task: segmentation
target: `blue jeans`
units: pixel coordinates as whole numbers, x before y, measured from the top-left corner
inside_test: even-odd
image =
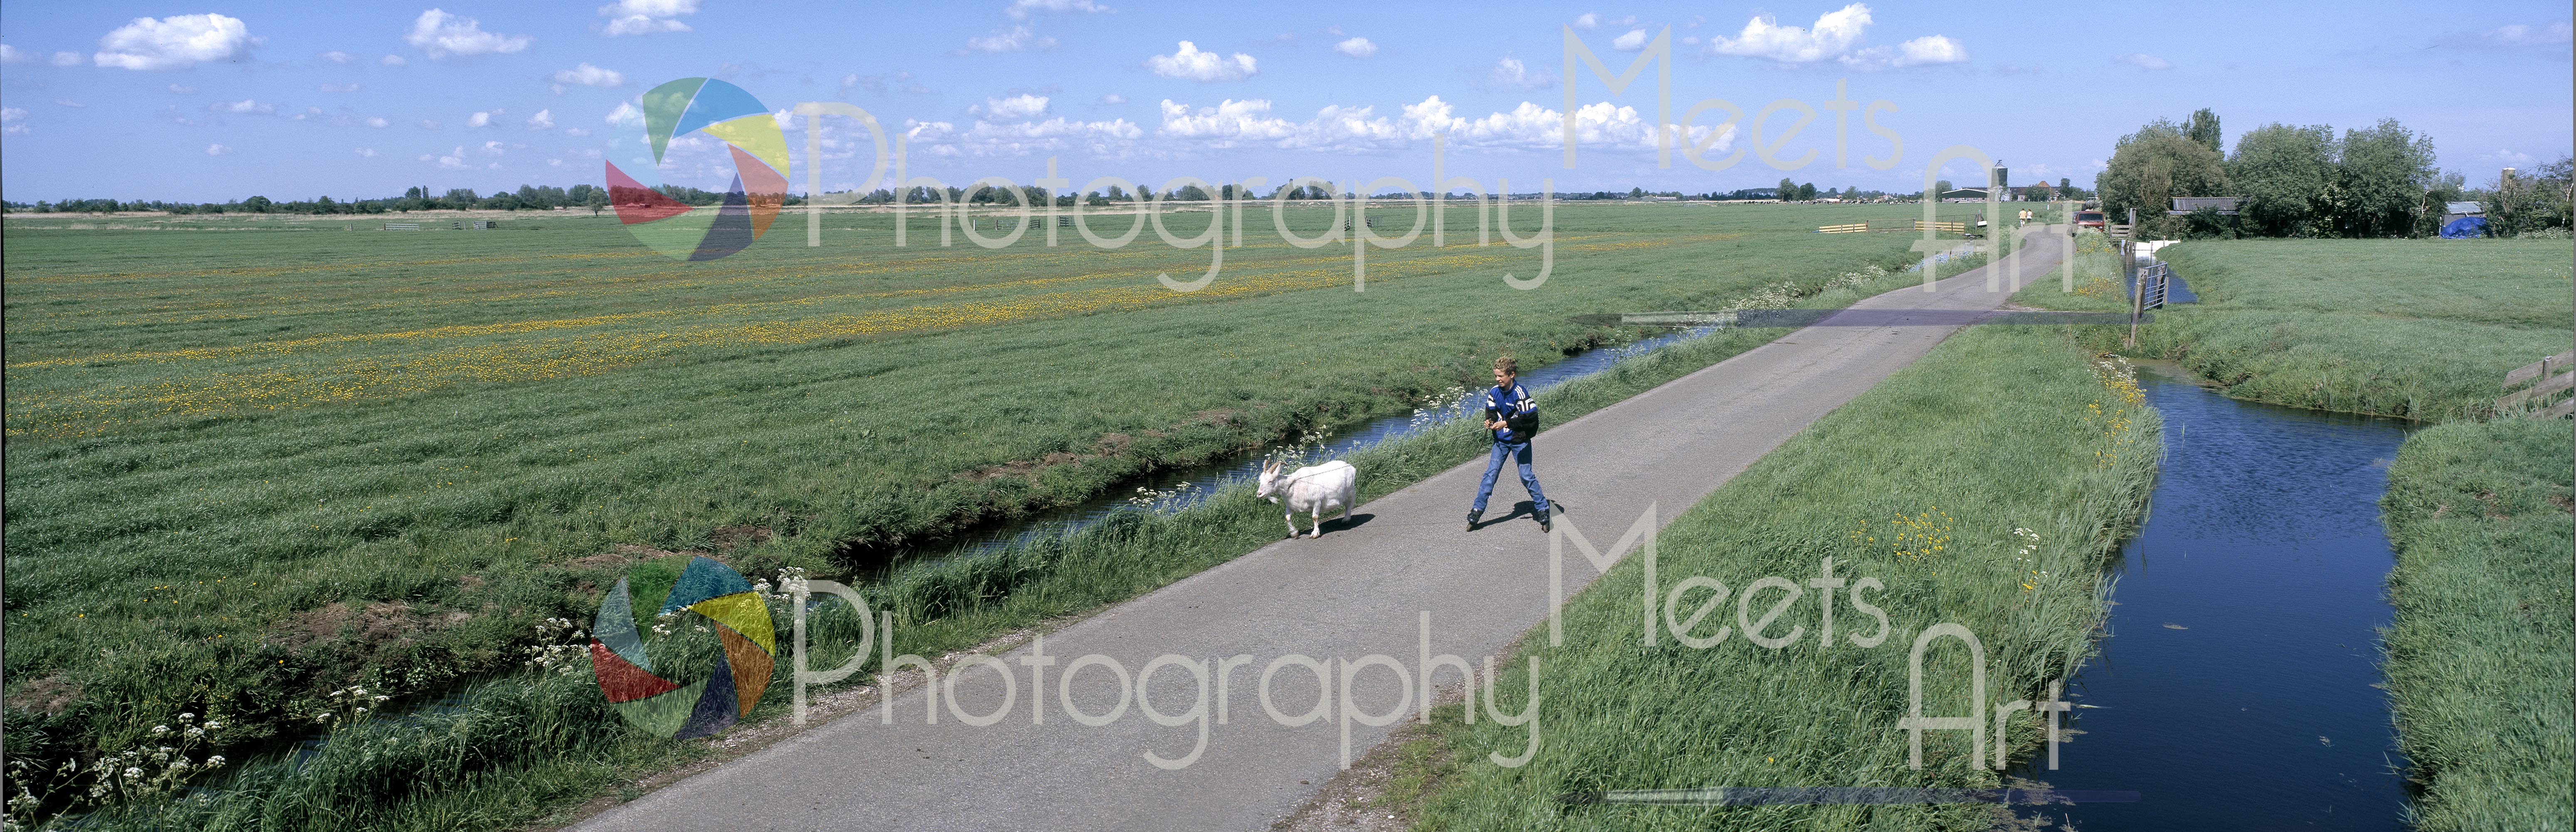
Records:
[[[1533,501],[1535,510],[1543,517],[1549,510],[1549,503],[1533,473],[1530,443],[1526,441],[1516,442],[1497,441],[1493,445],[1488,467],[1483,476],[1472,506],[1473,511],[1484,512],[1507,455],[1516,461],[1520,480]]]

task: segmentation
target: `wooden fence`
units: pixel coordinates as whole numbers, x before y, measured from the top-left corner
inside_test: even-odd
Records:
[[[1870,228],[1867,222],[1832,225],[1825,225],[1818,228],[1817,233],[1859,233],[1868,232]]]
[[[389,231],[414,231],[421,230],[421,225],[417,223],[392,223],[388,222],[383,224],[382,230]]]
[[[2525,382],[2538,381],[2530,387],[2509,394],[2496,400],[2496,408],[2502,409],[2531,400],[2545,401],[2560,392],[2576,387],[2576,372],[2557,373],[2576,362],[2576,350],[2542,358],[2541,361],[2508,372],[2501,386],[2509,390]],[[2557,418],[2576,413],[2576,398],[2569,398],[2540,411],[2540,418]]]

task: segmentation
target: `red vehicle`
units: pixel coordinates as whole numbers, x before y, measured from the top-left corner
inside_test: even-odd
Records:
[[[2075,215],[2075,225],[2080,228],[2088,228],[2101,229],[2105,227],[2105,214],[2100,211],[2077,211]]]

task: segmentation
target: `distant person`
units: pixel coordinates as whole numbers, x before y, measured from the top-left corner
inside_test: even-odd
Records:
[[[1520,479],[1532,501],[1542,532],[1551,530],[1551,506],[1533,473],[1530,442],[1538,427],[1537,404],[1527,390],[1517,383],[1517,364],[1514,358],[1505,355],[1492,362],[1494,387],[1487,391],[1482,420],[1483,427],[1492,433],[1493,444],[1488,467],[1481,481],[1467,520],[1470,532],[1477,527],[1507,456],[1516,462]]]

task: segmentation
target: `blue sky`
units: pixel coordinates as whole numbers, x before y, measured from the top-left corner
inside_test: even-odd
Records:
[[[2354,127],[2392,117],[2435,138],[2443,166],[2483,183],[2500,167],[2551,161],[2571,150],[2571,53],[2567,4],[2176,3],[2142,7],[2078,3],[1949,5],[1889,2],[1784,4],[1153,4],[1123,0],[998,0],[945,4],[809,4],[755,0],[624,0],[608,5],[474,2],[281,4],[213,0],[197,3],[8,4],[0,9],[0,188],[11,201],[91,197],[198,200],[388,196],[409,186],[497,188],[603,182],[600,159],[632,145],[637,129],[616,114],[650,86],[689,75],[728,78],[780,113],[803,101],[847,101],[910,137],[909,172],[960,184],[982,176],[1036,180],[1050,155],[1076,185],[1107,175],[1158,184],[1174,176],[1430,180],[1432,132],[1447,133],[1446,171],[1525,191],[1552,177],[1560,191],[1645,188],[1699,192],[1799,181],[1911,192],[1932,152],[1964,143],[2005,161],[2018,183],[2068,177],[2088,184],[2116,138],[2150,119],[2214,107],[2229,135],[2272,121]],[[1814,148],[1815,160],[1787,172],[1748,154],[1726,170],[1704,171],[1679,154],[1656,166],[1654,68],[1618,96],[1580,69],[1577,110],[1586,138],[1570,171],[1560,152],[1567,26],[1616,74],[1670,27],[1673,115],[1713,97],[1752,113],[1784,98],[1821,108],[1841,83],[1859,106],[1888,101],[1872,118],[1904,139],[1904,155],[1882,171],[1863,162],[1892,150],[1851,111],[1844,165],[1836,166],[1832,110],[1780,145],[1784,163]],[[826,188],[856,186],[872,151],[848,121],[827,127]],[[667,179],[714,189],[728,183],[682,156]],[[801,188],[804,124],[785,118]],[[1798,116],[1793,104],[1767,122],[1768,141]],[[1714,145],[1730,151],[1752,144],[1740,131]],[[1725,116],[1713,109],[1698,118],[1699,136]]]

